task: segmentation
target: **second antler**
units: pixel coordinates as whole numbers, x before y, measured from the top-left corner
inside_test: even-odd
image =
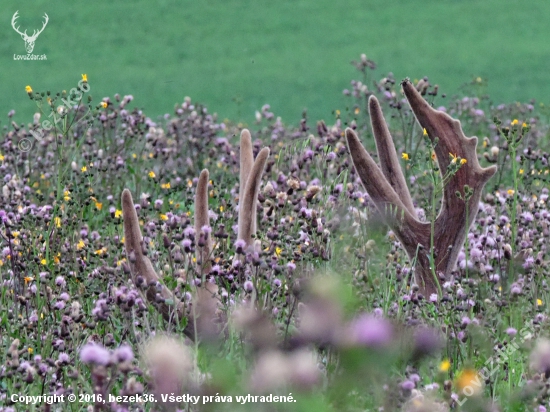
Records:
[[[428,296],[438,291],[439,273],[448,274],[454,269],[461,248],[466,237],[466,232],[470,227],[477,213],[483,187],[496,171],[496,166],[482,168],[478,162],[476,150],[477,137],[468,138],[464,135],[459,121],[454,119],[444,112],[436,110],[427,103],[408,79],[402,82],[403,91],[417,120],[435,145],[435,150],[441,175],[445,176],[452,162],[459,158],[465,160],[443,188],[443,199],[440,211],[435,221],[432,240],[432,226],[430,222],[421,222],[418,217],[405,181],[388,127],[384,119],[378,100],[372,95],[369,100],[369,110],[380,163],[380,168],[361,144],[357,135],[351,128],[346,129],[346,136],[350,153],[357,172],[370,197],[403,246],[412,262],[416,262],[415,269],[416,280],[422,293]],[[432,268],[430,247],[433,243],[434,268]],[[462,195],[459,199],[457,192]]]

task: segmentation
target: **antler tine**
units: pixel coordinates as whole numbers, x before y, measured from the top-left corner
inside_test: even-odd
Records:
[[[16,21],[17,20],[19,16],[18,15],[18,11],[16,11],[13,16],[12,19],[12,26],[15,31],[19,34],[23,36],[24,35],[26,35],[26,29],[24,33],[23,33],[19,30],[19,26],[15,27]]]
[[[251,139],[251,135],[248,129],[243,129],[241,133],[240,144],[240,155],[239,200],[239,217],[240,215],[240,211],[243,201],[247,181],[254,162],[253,152]],[[255,233],[256,227],[256,208],[253,209],[254,216],[252,217],[253,225],[252,229]]]
[[[198,180],[195,201],[195,221],[194,225],[195,231],[197,257],[197,265],[199,274],[209,273],[211,265],[210,264],[210,260],[212,249],[212,241],[209,233],[205,233],[204,246],[200,246],[198,245],[201,228],[209,225],[208,206],[208,191],[209,173],[207,169],[202,170]]]
[[[205,232],[204,246],[199,246],[199,242],[202,226],[209,226],[208,205],[208,193],[209,173],[207,169],[202,170],[198,180],[195,201],[195,234],[196,246],[197,272],[203,277],[210,272],[211,267],[212,239],[208,231]],[[218,330],[213,321],[216,317],[217,310],[220,304],[217,284],[206,280],[201,286],[197,288],[196,293],[195,310],[190,314],[189,319],[188,329],[196,327],[199,337],[215,336]]]
[[[138,276],[142,276],[148,286],[146,294],[146,298],[157,307],[165,319],[171,321],[175,315],[181,318],[184,312],[183,306],[167,288],[159,282],[160,280],[153,267],[150,260],[144,255],[142,247],[143,241],[138,218],[134,205],[131,193],[128,189],[124,189],[122,196],[122,208],[124,225],[125,245],[126,252],[131,268],[133,283],[137,285],[136,281]],[[173,302],[173,306],[166,302]],[[157,294],[161,296],[159,300]],[[160,284],[160,290],[157,288]]]
[[[251,246],[253,239],[252,237],[255,233],[255,225],[252,221],[255,216],[254,210],[257,208],[257,201],[261,179],[266,162],[270,152],[270,148],[264,147],[258,154],[250,171],[243,194],[242,200],[240,200],[238,223],[238,239],[243,239],[247,246]]]
[[[433,142],[436,137],[438,140],[435,150],[442,175],[444,175],[449,165],[452,160],[450,154],[467,160],[465,167],[463,167],[457,172],[458,176],[467,174],[475,176],[476,180],[480,179],[485,183],[493,176],[496,171],[496,166],[492,166],[488,168],[482,168],[478,162],[476,149],[477,143],[477,137],[468,138],[463,133],[460,121],[454,119],[446,113],[435,109],[428,104],[412,84],[409,80],[403,80],[402,87],[405,95],[421,127],[425,128],[429,137]]]
[[[401,200],[399,196],[390,184],[378,166],[361,144],[357,135],[351,128],[346,128],[346,135],[348,148],[352,158],[353,164],[365,188],[376,207],[383,215],[385,220],[400,239],[407,250],[411,249],[413,254],[415,247],[413,246],[414,231],[423,231],[425,225],[415,218]]]
[[[35,40],[42,32],[45,28],[49,20],[49,18],[47,14],[45,12],[45,20],[41,29],[38,30],[34,29],[33,31],[33,35],[29,38]]]
[[[417,218],[417,214],[415,209],[402,171],[396,153],[395,147],[385,120],[379,102],[373,94],[369,99],[369,110],[373,132],[375,138],[381,169],[385,177],[400,199],[406,209],[410,212],[413,217]]]
[[[43,24],[43,26],[39,31],[37,35],[41,33],[43,31],[47,24],[49,20],[49,18],[47,14],[48,13],[44,13],[45,20]]]

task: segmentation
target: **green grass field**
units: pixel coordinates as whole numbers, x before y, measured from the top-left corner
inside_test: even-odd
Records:
[[[0,13],[2,70],[0,74],[1,90],[0,114],[3,119],[10,109],[15,109],[17,122],[28,122],[34,108],[23,90],[28,83],[36,90],[60,90],[74,87],[82,74],[87,72],[95,101],[118,93],[135,95],[135,103],[153,117],[172,111],[174,105],[187,96],[206,104],[222,118],[251,121],[256,110],[266,103],[288,123],[296,123],[305,107],[313,120],[332,117],[331,112],[343,105],[342,91],[356,74],[349,62],[364,53],[379,64],[378,75],[393,71],[397,78],[429,76],[431,81],[440,84],[442,92],[453,94],[474,76],[489,78],[489,94],[497,102],[525,101],[532,98],[548,102],[543,85],[550,79],[547,68],[550,62],[550,27],[546,24],[550,2],[534,0],[519,8],[516,1],[432,0],[419,1],[355,0],[329,1],[280,0],[272,2],[237,0],[215,1],[133,1],[132,5],[102,0],[89,3],[34,1],[32,5],[6,0]],[[18,9],[21,30],[41,27],[41,15],[45,12],[50,16],[49,24],[37,40],[34,54],[47,54],[47,61],[13,61],[13,54],[25,54],[24,42],[10,26],[11,17]]]

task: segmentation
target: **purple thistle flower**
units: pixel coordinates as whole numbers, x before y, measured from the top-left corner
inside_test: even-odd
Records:
[[[125,362],[130,361],[134,359],[134,355],[132,349],[129,345],[125,344],[123,345],[122,345],[114,351],[113,356],[114,360],[117,362]]]
[[[241,255],[244,251],[245,246],[246,248],[246,242],[242,239],[238,239],[235,243],[235,248],[237,253],[241,253]]]
[[[506,334],[507,334],[512,337],[516,335],[517,334],[517,330],[515,328],[509,327],[508,329],[507,327]]]
[[[415,388],[415,384],[414,382],[410,380],[403,381],[400,385],[402,389],[409,391]]]
[[[390,322],[383,318],[374,316],[371,314],[362,314],[351,323],[351,328],[352,338],[355,343],[369,347],[382,348],[390,343],[393,335],[392,326]]]
[[[88,343],[81,349],[80,354],[80,360],[84,363],[91,364],[104,365],[104,366],[108,364],[110,360],[110,355],[109,351],[102,346],[94,343]]]
[[[67,353],[63,352],[61,352],[58,357],[58,361],[63,364],[65,364],[69,363],[70,359],[69,355]]]
[[[250,281],[248,280],[244,282],[244,290],[249,293],[253,291],[254,289],[253,283]]]

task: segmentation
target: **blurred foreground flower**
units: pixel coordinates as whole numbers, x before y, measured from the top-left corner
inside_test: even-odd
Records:
[[[413,390],[411,395],[411,399],[404,404],[403,408],[403,412],[445,412],[449,411],[449,406],[445,403],[434,400],[427,396],[423,393],[417,390]]]
[[[180,339],[166,335],[160,335],[153,338],[146,343],[142,349],[142,358],[149,372],[152,382],[154,392],[160,400],[160,394],[167,394],[172,393],[177,396],[181,394],[189,382],[192,365],[192,359],[190,351]]]
[[[471,368],[465,368],[460,372],[455,381],[455,384],[459,393],[468,396],[476,395],[480,395],[483,389],[484,383],[483,379],[475,369]]]
[[[550,377],[550,340],[545,338],[541,338],[537,340],[535,347],[532,352],[530,356],[530,367],[536,371],[544,374],[546,378]]]
[[[250,386],[253,391],[260,393],[268,392],[282,387],[287,385],[305,390],[312,388],[320,380],[321,374],[315,355],[312,352],[302,349],[288,354],[277,351],[269,351],[260,356],[251,375],[250,382]]]
[[[350,336],[352,344],[376,348],[383,348],[391,343],[393,338],[393,328],[390,322],[384,318],[369,314],[362,314],[350,323]]]

